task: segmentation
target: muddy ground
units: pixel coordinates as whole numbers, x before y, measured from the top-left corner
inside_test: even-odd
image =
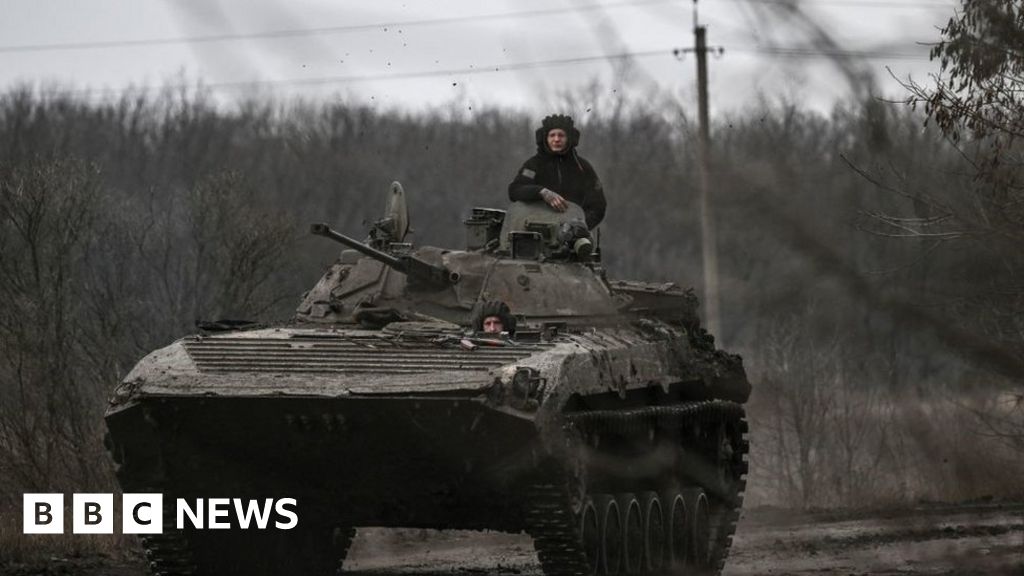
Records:
[[[744,513],[724,576],[773,575],[823,576],[898,575],[1024,575],[1024,503],[959,506],[934,505],[899,511],[847,513],[799,513],[768,509],[751,510]],[[372,529],[362,529],[355,539],[343,572],[352,576],[394,574],[413,576],[464,574],[534,576],[541,574],[530,540],[526,536],[491,533]],[[114,561],[101,558],[53,558],[42,564],[1,567],[0,576],[33,575],[141,576],[148,574],[140,561]]]

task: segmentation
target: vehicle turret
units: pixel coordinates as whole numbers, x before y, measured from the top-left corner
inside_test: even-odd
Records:
[[[442,266],[429,263],[411,254],[405,254],[394,256],[351,238],[333,230],[324,222],[311,225],[310,232],[315,235],[323,236],[350,247],[367,256],[383,263],[391,268],[408,276],[414,284],[419,283],[431,288],[441,288],[458,283],[460,277],[458,273],[449,270]]]

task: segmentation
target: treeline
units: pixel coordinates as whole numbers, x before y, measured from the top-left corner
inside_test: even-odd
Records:
[[[21,492],[111,490],[112,474],[101,443],[105,396],[140,356],[191,331],[198,319],[283,319],[337,253],[336,247],[304,234],[308,222],[323,221],[358,237],[364,223],[381,216],[388,183],[399,179],[410,197],[415,242],[460,247],[462,221],[471,206],[504,206],[507,184],[534,147],[533,132],[540,119],[506,110],[449,108],[415,115],[345,103],[250,102],[228,111],[195,94],[136,95],[96,105],[62,93],[23,89],[0,95],[0,460],[0,510],[20,505]],[[723,344],[744,354],[756,391],[750,407],[753,433],[751,496],[754,502],[804,506],[853,506],[921,498],[955,499],[1020,494],[1019,417],[1006,386],[1024,349],[1017,311],[1023,303],[1019,243],[981,229],[950,229],[952,213],[997,216],[998,205],[978,203],[980,196],[960,153],[923,126],[923,119],[909,110],[872,101],[845,105],[824,117],[793,103],[767,103],[715,122],[712,176],[722,282]],[[687,111],[668,101],[587,101],[581,96],[557,111],[575,114],[584,134],[579,152],[595,164],[604,182],[610,208],[600,233],[609,275],[702,286],[694,130]]]

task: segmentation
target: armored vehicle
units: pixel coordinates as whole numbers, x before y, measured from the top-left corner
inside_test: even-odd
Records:
[[[514,204],[506,210],[475,209],[465,222],[468,247],[461,251],[406,243],[409,221],[401,185],[391,186],[385,217],[372,225],[365,243],[316,224],[311,231],[346,245],[339,258],[304,297],[293,320],[274,326],[215,326],[147,355],[115,390],[107,416],[110,449],[125,493],[163,493],[163,532],[141,537],[155,574],[331,574],[339,569],[358,526],[521,531],[531,536],[545,575],[716,574],[724,563],[739,514],[747,469],[747,427],[742,406],[751,391],[739,357],[717,350],[698,320],[696,296],[674,285],[607,279],[598,248],[577,205],[560,214],[541,204]],[[220,497],[242,506],[294,497],[295,526],[240,529],[213,530],[182,517],[207,504],[208,517]],[[504,301],[515,317],[514,333],[488,334],[473,331],[474,320],[489,301]]]

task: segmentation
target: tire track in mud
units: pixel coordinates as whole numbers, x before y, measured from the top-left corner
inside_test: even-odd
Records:
[[[808,514],[779,511],[752,511],[742,520],[735,553],[724,576],[771,575],[791,574],[802,576],[881,574],[922,575],[1024,575],[1024,507],[1017,504],[998,505],[930,506],[913,509]]]

